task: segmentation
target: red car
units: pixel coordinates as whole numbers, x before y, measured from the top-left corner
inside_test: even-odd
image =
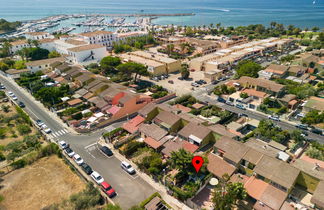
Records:
[[[111,186],[112,185],[110,185],[105,181],[101,183],[101,187],[106,194],[111,198],[115,196],[116,196],[116,192],[115,191]]]

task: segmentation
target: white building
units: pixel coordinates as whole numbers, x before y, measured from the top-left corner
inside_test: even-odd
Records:
[[[69,59],[71,62],[81,64],[98,62],[103,58],[108,55],[107,50],[106,52],[106,47],[99,44],[88,44],[90,45],[85,45],[67,49],[69,57]]]
[[[62,37],[59,39],[54,41],[55,46],[55,50],[61,54],[68,54],[68,50],[67,49],[76,47],[81,46],[89,44],[88,43],[84,41],[71,38],[66,37]]]
[[[52,38],[54,38],[54,36],[47,32],[29,32],[25,34],[26,39],[37,40]]]
[[[17,51],[22,49],[25,48],[30,47],[30,46],[27,42],[27,40],[19,40],[9,43],[11,44],[10,53],[13,54],[17,52]]]
[[[39,43],[39,47],[45,49],[49,50],[47,51],[52,51],[56,50],[55,44],[55,40],[57,39],[52,38],[54,39],[50,38],[45,38],[47,39],[42,39],[38,41]]]
[[[50,68],[50,65],[56,62],[64,62],[66,59],[63,57],[56,57],[58,58],[54,58],[39,60],[28,62],[25,64],[28,70],[29,70],[34,73],[38,71],[43,70]]]
[[[114,33],[107,31],[96,31],[92,32],[82,33],[78,35],[79,37],[89,44],[99,44],[105,46],[106,46],[106,48],[110,47],[114,44],[113,43],[117,41],[117,35]]]

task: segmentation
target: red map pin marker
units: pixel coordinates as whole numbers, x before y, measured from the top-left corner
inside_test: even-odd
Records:
[[[197,173],[198,173],[202,166],[204,162],[203,158],[200,156],[194,156],[192,159],[192,164],[194,167]]]

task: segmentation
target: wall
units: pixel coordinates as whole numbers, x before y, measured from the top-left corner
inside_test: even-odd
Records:
[[[303,172],[301,172],[298,177],[296,183],[301,186],[306,188],[307,191],[311,193],[313,193],[317,186],[319,182],[319,180]]]

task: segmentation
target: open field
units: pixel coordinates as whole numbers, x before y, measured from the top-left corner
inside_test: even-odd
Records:
[[[41,159],[31,165],[21,169],[16,170],[3,177],[3,181],[1,183],[1,187],[0,194],[4,196],[4,201],[0,204],[0,209],[13,210],[23,209],[34,210],[38,210],[54,203],[58,203],[72,195],[81,191],[85,188],[85,183],[75,174],[71,170],[63,161],[53,154],[52,156]]]

